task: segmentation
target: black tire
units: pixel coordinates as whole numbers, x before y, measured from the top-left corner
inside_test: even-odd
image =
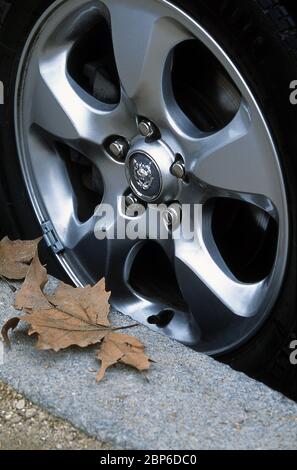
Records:
[[[294,2],[271,0],[171,0],[198,20],[227,52],[242,73],[256,97],[269,124],[281,157],[283,171],[286,183],[290,215],[290,253],[284,284],[277,302],[268,320],[255,337],[242,347],[226,357],[219,359],[285,393],[292,398],[297,399],[297,368],[290,363],[290,344],[296,337],[296,231],[297,197],[296,166],[297,144],[296,136],[297,107],[290,104],[289,97],[289,86],[291,81],[297,78],[297,11]],[[22,178],[17,155],[14,132],[13,102],[17,69],[24,44],[33,26],[46,8],[54,1],[50,0],[29,0],[22,2],[15,0],[0,0],[0,78],[5,88],[5,105],[1,106],[0,121],[0,205],[1,235],[8,235],[14,238],[32,238],[40,235],[40,230],[29,201]],[[58,266],[53,262],[52,272],[57,275]]]
[[[0,237],[8,235],[12,239],[32,239],[42,236],[41,230],[34,213],[25,188],[17,157],[13,119],[13,109],[15,80],[21,53],[32,26],[52,1],[29,1],[25,2],[0,0],[0,78],[4,86],[4,105],[1,105],[0,112],[0,218]],[[43,263],[47,264],[49,272],[64,281],[71,282],[58,263],[45,243],[43,241],[40,247],[40,257]]]

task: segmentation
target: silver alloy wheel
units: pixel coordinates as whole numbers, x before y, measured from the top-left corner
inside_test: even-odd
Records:
[[[256,332],[266,319],[275,303],[283,281],[288,251],[288,213],[284,181],[275,145],[262,113],[248,85],[231,60],[211,36],[195,21],[167,0],[58,0],[44,14],[30,35],[20,63],[16,89],[15,120],[17,144],[26,185],[39,221],[63,267],[78,286],[94,282],[104,275],[112,292],[112,303],[115,308],[152,328],[209,354],[225,353],[240,345]],[[149,294],[131,282],[130,272],[137,262],[139,272],[153,271],[148,284],[154,283],[154,273],[159,271],[158,256],[154,259],[155,265],[150,267],[150,255],[140,260],[146,249],[144,240],[117,240],[99,241],[93,236],[97,218],[90,217],[82,221],[77,214],[77,200],[67,168],[74,152],[96,169],[98,186],[103,185],[99,203],[108,203],[119,210],[119,217],[126,218],[116,198],[131,193],[126,173],[128,164],[112,156],[108,149],[119,138],[129,142],[128,160],[136,154],[148,155],[161,168],[161,176],[166,182],[158,193],[161,201],[169,202],[173,198],[181,204],[199,204],[199,224],[196,243],[185,240],[154,241],[154,247],[161,247],[172,267],[173,282],[169,276],[161,286],[154,286]],[[231,120],[216,132],[205,132],[193,123],[177,103],[172,84],[172,63],[175,49],[182,43],[194,40],[200,42],[225,70],[240,94],[239,106]],[[213,211],[211,202],[216,199],[236,201],[256,208],[277,224],[278,234],[270,271],[262,278],[242,282],[231,270],[219,249],[213,233]],[[114,54],[121,88],[118,102],[107,102],[90,95],[73,77],[69,70],[70,57],[81,37],[103,20],[111,26]],[[143,119],[150,120],[160,133],[159,138],[150,140],[140,134],[139,125]],[[181,156],[187,179],[176,179],[170,170],[177,156]],[[178,293],[177,300],[172,300],[172,284]],[[115,220],[104,230],[112,230],[119,220]]]

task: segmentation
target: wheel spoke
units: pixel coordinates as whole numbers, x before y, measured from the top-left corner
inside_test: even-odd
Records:
[[[70,223],[69,228],[65,242],[65,249],[76,252],[76,257],[79,263],[83,266],[88,266],[88,273],[90,278],[90,282],[95,282],[101,279],[105,275],[106,253],[106,240],[98,240],[95,235],[96,218],[94,216],[88,221],[82,224],[74,216]]]
[[[125,209],[124,198],[120,198],[118,193],[115,192],[111,186],[106,191],[101,205],[98,209],[97,214],[100,218],[96,228],[96,234],[98,237],[100,231],[106,239],[106,266],[105,275],[108,289],[120,293],[128,292],[127,282],[128,282],[129,273],[139,239],[130,239],[127,235],[127,224],[131,223],[131,219],[126,216]],[[144,232],[142,238],[146,239],[146,233]],[[147,217],[144,213],[139,219],[142,217]]]
[[[169,12],[161,9],[153,11],[150,4],[146,0],[112,1],[104,0],[110,10],[112,31],[116,61],[122,86],[129,98],[134,100],[138,114],[148,118],[161,120],[165,117],[166,109],[164,105],[163,86],[166,71],[170,74],[170,64],[168,60],[173,49],[178,43],[191,37],[182,26],[164,14]]]
[[[83,91],[69,76],[67,72],[67,63],[68,47],[62,47],[49,57],[44,58],[39,65],[39,74],[36,81],[36,98],[33,104],[32,117],[33,122],[57,139],[71,144],[75,144],[76,148],[92,145],[98,146],[103,143],[105,139],[116,132],[120,135],[124,135],[128,138],[132,137],[135,133],[136,126],[124,99],[115,107],[100,102]]]
[[[204,183],[208,189],[205,193],[206,197],[220,196],[237,198],[259,206],[275,217],[283,208],[282,202],[283,198],[279,183],[279,175],[276,169],[276,165],[271,165],[271,142],[264,134],[264,138],[259,135],[263,130],[263,123],[258,116],[252,116],[246,105],[242,103],[239,110],[231,123],[220,131],[202,138],[188,139],[185,145],[187,152],[188,166],[192,168],[192,175],[200,185]]]
[[[239,281],[233,276],[221,258],[214,244],[210,240],[211,246],[211,251],[204,241],[204,236],[202,232],[202,206],[201,209],[201,223],[198,224],[195,240],[191,241],[187,241],[183,239],[177,239],[175,243],[176,272],[185,300],[188,304],[193,314],[199,312],[203,315],[208,315],[208,311],[211,309],[210,316],[216,316],[221,314],[222,310],[231,312],[237,316],[246,318],[254,316],[260,307],[259,303],[263,297],[266,286],[266,280],[253,284],[246,284]]]
[[[45,146],[42,139],[35,133],[31,133],[31,137],[29,146],[32,157],[32,162],[34,170],[34,177],[38,183],[37,188],[39,193],[42,194],[44,203],[47,208],[47,215],[50,220],[55,220],[55,228],[61,240],[63,241],[71,221],[75,208],[75,203],[73,191],[66,167],[61,159],[57,154],[55,147],[52,142]],[[54,192],[56,200],[64,202],[59,204],[52,204]],[[42,165],[40,165],[40,159],[42,159]]]

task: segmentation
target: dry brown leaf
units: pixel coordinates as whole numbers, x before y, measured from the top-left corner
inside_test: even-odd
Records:
[[[16,294],[15,308],[19,310],[30,311],[33,309],[51,309],[52,306],[47,299],[43,292],[43,289],[46,284],[48,280],[47,272],[45,268],[41,265],[37,251],[28,272],[25,280],[20,291]]]
[[[110,325],[108,318],[110,308],[109,303],[110,293],[107,293],[105,289],[105,280],[103,279],[93,287],[89,286],[82,288],[77,288],[61,283],[54,295],[48,297],[49,301],[55,308],[87,323],[94,325],[99,325],[105,327],[109,327]]]
[[[101,361],[101,367],[97,377],[97,382],[103,379],[107,368],[117,363],[127,364],[141,371],[149,369],[151,360],[144,354],[144,346],[135,338],[129,335],[114,333],[115,330],[128,328],[111,328],[108,318],[110,308],[109,303],[110,293],[106,292],[104,279],[93,287],[77,288],[61,283],[53,295],[45,295],[43,289],[48,279],[46,269],[41,265],[37,251],[29,269],[26,264],[27,271],[25,281],[16,298],[15,307],[26,312],[24,316],[10,319],[3,327],[1,332],[5,342],[10,345],[8,334],[10,330],[14,330],[22,320],[30,325],[29,335],[38,334],[37,348],[41,350],[51,349],[57,352],[75,345],[83,348],[94,344],[101,343],[101,348],[96,357]],[[8,256],[9,250],[5,249],[5,256]],[[39,241],[35,241],[35,251]],[[8,240],[8,244],[15,243]],[[15,264],[22,264],[19,260]],[[31,251],[30,257],[34,256]]]
[[[52,349],[56,352],[75,345],[83,348],[100,342],[110,331],[110,325],[108,319],[110,294],[105,291],[105,284],[104,279],[93,287],[75,288],[62,283],[58,288],[54,295],[46,297],[41,290],[47,278],[46,274],[36,256],[26,279],[27,284],[21,292],[18,301],[18,308],[25,309],[28,314],[18,319],[30,324],[29,335],[38,334],[37,348],[41,350]],[[30,293],[30,286],[33,286],[32,297]],[[6,325],[5,327],[6,337],[8,332]]]
[[[144,345],[134,337],[129,335],[116,333],[109,333],[105,338],[100,349],[97,354],[97,358],[101,361],[101,366],[97,378],[98,383],[104,378],[106,370],[110,367],[118,363],[122,363],[133,367],[141,371],[148,370],[151,362],[148,356],[145,355],[144,350]]]
[[[21,320],[27,322],[30,326],[29,335],[38,334],[37,350],[48,350],[52,349],[56,352],[67,348],[71,346],[78,346],[83,348],[95,344],[99,343],[110,330],[100,325],[91,324],[87,322],[55,309],[49,310],[40,310],[32,311],[32,313],[21,318]]]
[[[25,278],[28,272],[29,268],[29,264],[33,259],[39,243],[41,239],[30,241],[12,241],[7,237],[6,237],[0,241],[0,275],[8,279],[13,280],[21,280]]]

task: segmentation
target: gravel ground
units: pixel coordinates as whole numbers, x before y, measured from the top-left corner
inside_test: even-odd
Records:
[[[111,449],[110,445],[100,443],[96,440],[87,436],[73,427],[72,425],[60,419],[54,417],[44,410],[33,404],[10,387],[0,381],[0,449],[3,450],[95,450],[106,450]]]
[[[52,352],[39,352],[34,349],[34,339],[27,336],[24,330],[19,328],[14,334],[12,349],[4,353],[4,363],[0,368],[0,379],[52,414],[67,421],[102,442],[108,442],[115,449],[177,450],[182,449],[297,449],[297,404],[259,383],[213,360],[139,325],[133,332],[146,345],[148,354],[156,361],[147,375],[138,373],[130,368],[118,366],[110,370],[104,380],[98,385],[95,380],[98,363],[95,358],[96,348],[81,350],[75,348],[56,354]],[[0,284],[0,323],[16,314],[12,306],[14,296],[7,286]],[[128,318],[115,313],[111,315],[115,323],[124,325],[130,322]]]

